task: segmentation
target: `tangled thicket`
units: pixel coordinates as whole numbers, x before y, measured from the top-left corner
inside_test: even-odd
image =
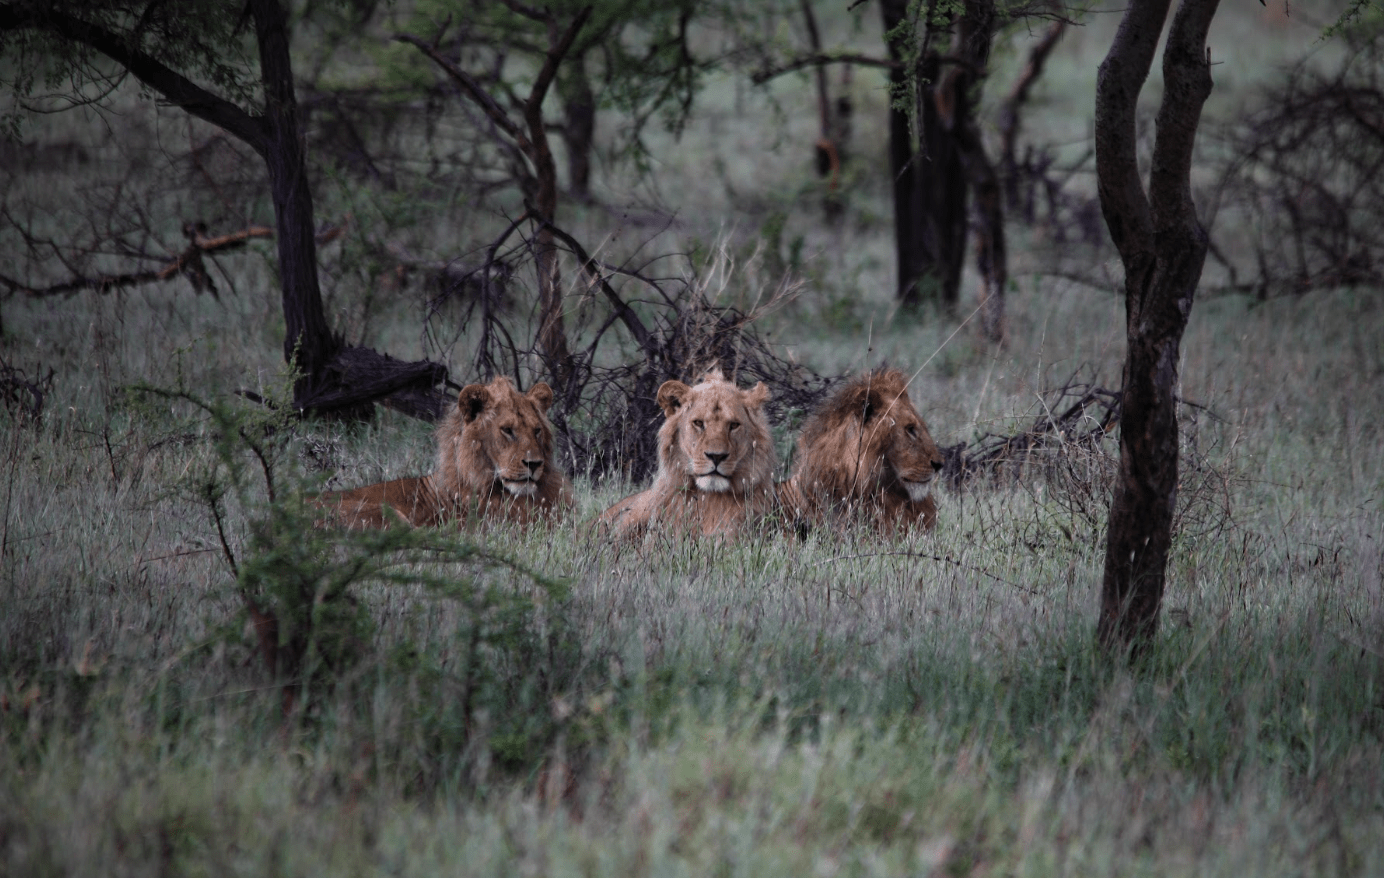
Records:
[[[1222,149],[1227,158],[1211,213],[1221,214],[1214,230],[1248,235],[1256,264],[1246,280],[1241,269],[1225,260],[1231,289],[1261,296],[1353,284],[1378,286],[1384,282],[1384,66],[1380,61],[1384,35],[1351,37],[1351,51],[1336,70],[1323,73],[1309,59],[1288,70],[1282,82],[1267,93],[1262,108],[1220,134]]]
[[[716,301],[737,266],[724,246],[702,264],[689,263],[680,277],[656,278],[598,261],[585,252],[575,240],[558,230],[571,256],[582,266],[570,311],[577,319],[569,362],[548,363],[523,327],[533,324],[532,317],[505,305],[492,277],[512,274],[512,268],[496,269],[527,257],[524,244],[500,254],[493,247],[486,261],[467,274],[449,279],[442,294],[455,293],[464,303],[457,336],[474,326],[478,339],[472,364],[480,375],[508,374],[518,377],[526,370],[542,373],[558,391],[549,415],[558,441],[558,456],[568,470],[599,479],[613,474],[635,483],[650,477],[657,467],[656,433],[663,416],[656,402],[657,389],[667,380],[693,381],[714,365],[743,387],[762,380],[772,391],[766,410],[772,425],[790,427],[817,404],[833,382],[777,353],[758,331],[755,321],[793,295],[794,285],[781,281],[756,305],[744,309]],[[751,282],[753,272],[740,272],[737,287]],[[623,326],[626,337],[616,340],[615,326]]]

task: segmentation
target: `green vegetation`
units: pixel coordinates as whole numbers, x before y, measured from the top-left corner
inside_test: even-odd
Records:
[[[531,533],[345,535],[315,531],[297,501],[306,493],[424,472],[432,463],[430,428],[389,412],[358,427],[267,416],[234,395],[237,388],[281,398],[281,317],[269,244],[219,260],[219,300],[176,283],[58,299],[6,298],[0,356],[31,379],[50,366],[56,374],[39,418],[11,404],[0,422],[0,874],[489,875],[1373,875],[1384,871],[1384,308],[1378,289],[1346,289],[1264,301],[1229,295],[1198,301],[1183,345],[1184,473],[1162,634],[1137,668],[1111,668],[1093,644],[1112,447],[1072,448],[940,493],[937,532],[892,543],[861,533],[609,547],[585,525],[630,486],[577,479],[577,520]],[[941,445],[1022,429],[1069,376],[1117,385],[1125,316],[1117,293],[1034,273],[1051,231],[1016,229],[1009,346],[996,352],[956,317],[893,314],[886,183],[863,182],[839,231],[822,224],[806,152],[758,92],[736,98],[729,80],[713,82],[680,143],[649,143],[686,224],[647,244],[656,253],[716,237],[723,222],[738,260],[722,300],[754,302],[773,259],[808,276],[797,298],[762,320],[775,341],[824,374],[890,363],[918,373],[911,394]],[[420,294],[378,287],[354,268],[331,281],[332,321],[401,356],[419,353]],[[246,592],[303,611],[320,667],[308,692],[287,700],[245,612]],[[159,178],[161,157],[136,119],[118,144],[69,117],[53,117],[33,136],[80,143],[100,160],[145,149],[140,183]],[[93,167],[44,169],[6,178],[11,207],[43,191],[79,202]],[[883,156],[883,91],[861,100],[858,154]],[[1041,89],[1066,124],[1089,111],[1089,93],[1060,78]],[[416,229],[436,249],[482,221],[458,211]],[[775,104],[797,125],[806,87],[787,78],[774,85]],[[1248,43],[1261,7],[1224,11]],[[609,220],[594,207],[573,222],[585,233]],[[320,201],[354,204],[346,179]],[[1109,252],[1070,245],[1075,258],[1110,259]],[[458,374],[469,361],[464,337],[452,353]],[[645,242],[608,243],[617,258]]]

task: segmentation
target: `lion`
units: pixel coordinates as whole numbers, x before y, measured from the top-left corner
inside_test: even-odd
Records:
[[[880,531],[889,535],[920,525],[924,529],[934,528],[938,512],[930,490],[943,465],[943,457],[908,396],[906,376],[897,369],[881,369],[851,379],[815,411],[805,424],[798,443],[798,461],[788,482],[779,485],[780,500],[789,515],[816,525],[852,517],[866,518]]]
[[[437,430],[437,462],[432,475],[405,478],[315,497],[314,504],[332,510],[336,521],[352,529],[379,529],[401,522],[417,527],[435,527],[455,521],[481,521],[497,519],[523,525],[547,519],[574,506],[573,489],[567,477],[553,464],[552,428],[544,415],[554,398],[550,385],[539,381],[524,395],[506,378],[500,375],[487,384],[466,385]]]
[[[666,418],[657,435],[658,469],[651,488],[617,502],[598,519],[617,537],[632,537],[654,526],[706,536],[735,536],[749,524],[775,508],[772,474],[776,461],[764,407],[770,392],[762,382],[748,390],[741,390],[717,369],[711,369],[691,387],[677,380],[666,381],[659,389],[656,399]]]

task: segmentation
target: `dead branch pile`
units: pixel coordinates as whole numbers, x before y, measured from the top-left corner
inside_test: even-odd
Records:
[[[24,372],[0,358],[0,402],[14,420],[22,424],[35,423],[41,418],[47,397],[52,392],[55,374],[53,369],[38,369],[35,377],[31,378]]]
[[[1118,425],[1121,394],[1091,383],[1076,382],[1073,377],[1063,387],[1042,393],[1042,412],[1027,429],[1008,435],[986,433],[971,444],[963,443],[942,449],[946,462],[944,473],[954,487],[959,487],[981,473],[1007,474],[1016,479],[1027,466],[1051,460],[1054,452],[1065,452],[1075,448],[1089,449],[1099,444]]]

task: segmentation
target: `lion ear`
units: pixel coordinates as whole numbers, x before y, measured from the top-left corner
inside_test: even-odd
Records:
[[[846,412],[859,414],[862,425],[868,424],[881,408],[882,398],[877,388],[868,383],[855,383],[844,391],[840,398]]]
[[[472,384],[464,387],[460,392],[458,398],[458,405],[465,423],[470,424],[482,413],[490,402],[489,389],[484,385]]]
[[[769,400],[771,395],[769,389],[763,381],[757,383],[754,387],[745,392],[747,401],[754,406],[761,407]]]
[[[665,414],[665,417],[671,418],[685,404],[690,388],[685,384],[676,380],[669,380],[662,385],[657,394],[657,400],[658,404]]]
[[[531,387],[527,394],[528,398],[535,403],[541,411],[546,412],[552,404],[554,397],[554,392],[550,386],[544,382],[538,382]]]

